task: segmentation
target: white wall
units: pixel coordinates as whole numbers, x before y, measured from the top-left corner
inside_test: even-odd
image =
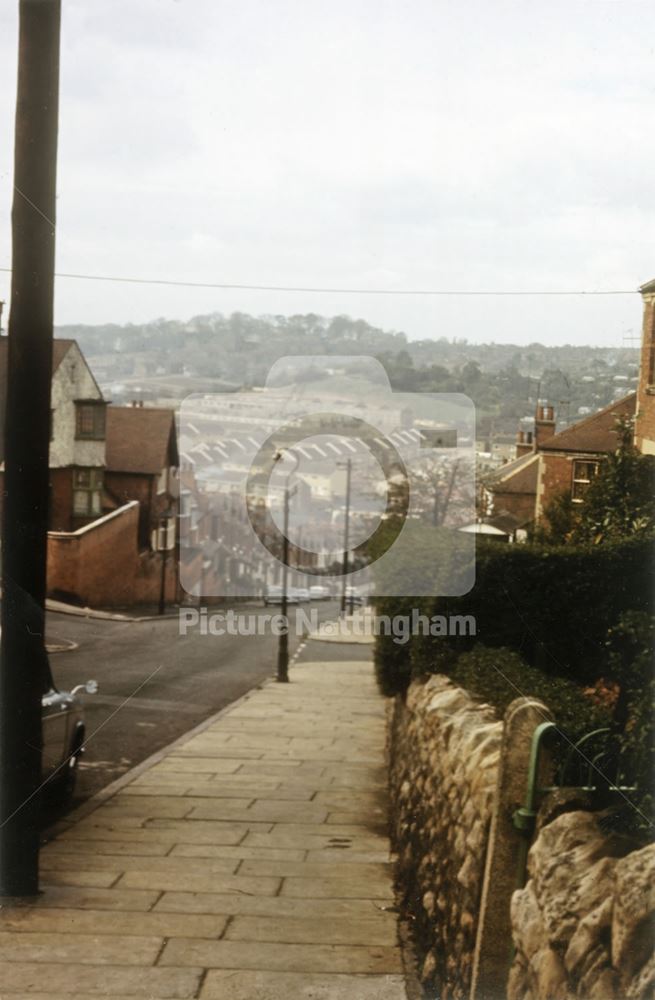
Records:
[[[53,377],[51,391],[51,407],[53,411],[53,437],[50,444],[50,468],[73,466],[102,467],[105,463],[105,441],[75,440],[76,425],[75,400],[102,400],[102,395],[77,345],[73,344],[66,353]]]

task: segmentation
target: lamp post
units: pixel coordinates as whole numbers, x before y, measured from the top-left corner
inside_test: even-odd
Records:
[[[174,547],[175,539],[169,545],[169,538],[171,523],[172,521],[174,526],[175,512],[169,508],[159,516],[158,549],[161,554],[161,579],[159,603],[158,611],[159,615],[163,615],[165,611],[166,583],[167,557],[170,550]]]
[[[282,571],[281,594],[281,616],[284,624],[279,637],[277,671],[277,682],[284,683],[289,682],[288,669],[289,658],[288,651],[288,576],[289,542],[288,536],[289,526],[289,501],[296,491],[295,486],[292,491],[289,485],[291,476],[296,470],[299,460],[297,455],[293,452],[287,452],[294,460],[295,464],[286,477],[284,492]],[[283,455],[283,451],[278,451],[275,456],[274,462],[280,461]]]
[[[342,570],[343,582],[341,601],[341,612],[345,614],[346,608],[347,596],[348,561],[349,539],[349,526],[352,460],[348,459],[346,463],[346,480],[345,503],[344,531],[343,554]],[[351,613],[352,611],[352,599],[351,601]]]

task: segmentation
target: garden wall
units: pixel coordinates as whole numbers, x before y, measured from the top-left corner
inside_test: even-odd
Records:
[[[391,792],[393,807],[392,836],[398,856],[398,879],[407,909],[412,913],[422,981],[427,987],[439,987],[442,999],[467,997],[470,985],[488,833],[497,776],[502,727],[491,707],[476,704],[468,694],[437,674],[424,683],[412,683],[405,704],[398,696],[393,704],[390,732]]]
[[[516,892],[512,900],[512,924],[516,953],[508,981],[508,1000],[646,1000],[655,996],[655,958],[653,951],[655,928],[655,844],[627,854],[631,845],[625,838],[603,834],[593,813],[574,811],[563,814],[542,828],[530,851],[528,863],[530,878],[524,889]]]
[[[398,882],[404,910],[411,919],[421,979],[428,998],[463,1000],[651,1000],[655,995],[655,959],[652,952],[655,927],[655,845],[635,851],[635,841],[616,833],[601,831],[595,814],[580,809],[581,794],[563,791],[547,797],[540,813],[542,825],[528,855],[528,883],[518,891],[525,865],[519,862],[526,835],[514,827],[513,814],[524,802],[533,732],[551,713],[537,699],[517,698],[508,706],[502,723],[488,705],[482,704],[441,674],[411,683],[405,700],[399,695],[391,702],[389,736],[392,840],[398,856]],[[546,754],[538,776],[540,785],[551,784]],[[512,962],[512,937],[516,951]]]

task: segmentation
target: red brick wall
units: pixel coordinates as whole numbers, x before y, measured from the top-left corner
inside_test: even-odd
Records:
[[[135,603],[153,605],[158,604],[161,591],[162,565],[162,553],[148,552],[140,552],[135,581]],[[168,553],[166,565],[165,599],[167,604],[180,600],[178,561],[177,551],[173,550]]]
[[[156,478],[152,476],[105,471],[105,487],[122,505],[135,500],[140,503],[139,528],[139,548],[149,547],[151,532],[153,525],[153,503],[156,497]]]
[[[540,465],[537,495],[537,519],[541,518],[544,508],[557,496],[565,492],[570,492],[572,485],[572,456],[546,452],[540,454]]]
[[[533,520],[535,517],[535,493],[503,493],[499,491],[493,491],[494,513],[498,514],[505,511],[516,517],[522,522]]]
[[[655,453],[655,391],[651,388],[655,380],[655,305],[655,295],[644,295],[643,332],[640,365],[640,378],[637,397],[637,414],[635,426],[635,443],[642,452],[651,454]]]
[[[71,533],[51,532],[48,538],[48,596],[70,599],[92,607],[127,605],[134,603],[137,592],[136,584],[138,557],[137,531],[140,508],[135,504],[123,508],[83,529]]]
[[[161,590],[162,558],[160,553],[139,551],[138,538],[139,506],[134,502],[95,522],[86,528],[71,533],[51,532],[48,538],[48,596],[99,608],[158,603]],[[177,550],[171,550],[166,561],[166,601],[171,602],[179,600],[178,567]]]

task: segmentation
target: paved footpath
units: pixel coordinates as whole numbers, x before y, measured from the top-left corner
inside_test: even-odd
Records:
[[[219,1000],[402,1000],[406,996],[397,931],[385,819],[384,704],[376,690],[370,662],[309,662],[292,668],[290,685],[268,682],[125,780],[110,798],[76,817],[42,852],[42,893],[37,902],[2,906],[0,913],[0,1000],[85,1000],[92,997],[196,998]]]

